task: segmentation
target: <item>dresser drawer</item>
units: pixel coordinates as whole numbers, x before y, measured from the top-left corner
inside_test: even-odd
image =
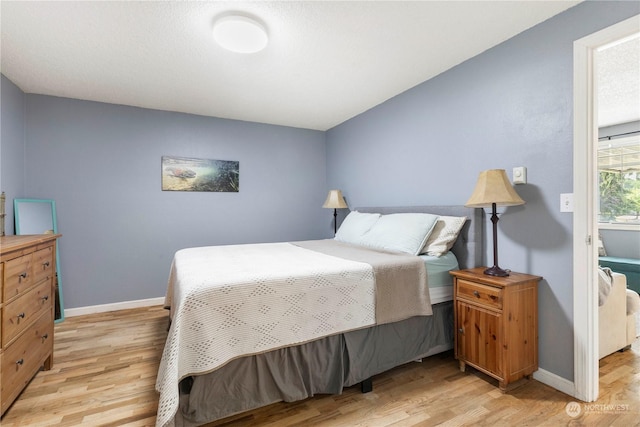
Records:
[[[2,378],[0,397],[2,404],[1,410],[3,413],[29,382],[53,351],[53,316],[49,310],[41,316],[32,326],[4,351],[1,362]]]
[[[4,279],[3,300],[5,303],[10,299],[18,295],[33,284],[31,267],[32,261],[32,254],[28,254],[17,258],[6,261],[4,268]]]
[[[502,309],[502,292],[500,288],[485,285],[461,279],[457,279],[457,297],[473,302],[498,309]]]
[[[54,252],[53,245],[39,250],[33,253],[32,258],[32,263],[33,283],[37,283],[43,280],[51,278],[54,271],[54,264],[53,254]]]
[[[51,310],[53,300],[51,279],[50,278],[5,306],[2,310],[2,346],[5,346],[21,332],[32,323],[46,310]]]

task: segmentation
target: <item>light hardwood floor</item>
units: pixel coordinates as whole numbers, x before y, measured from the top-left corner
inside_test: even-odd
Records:
[[[600,378],[601,398],[594,404],[580,404],[581,414],[573,419],[564,409],[574,399],[534,380],[525,382],[505,395],[497,389],[495,381],[469,368],[465,374],[460,372],[451,352],[427,358],[420,363],[413,362],[375,377],[373,393],[361,394],[358,387],[349,388],[337,397],[324,395],[293,403],[279,403],[210,424],[210,426],[361,426],[380,427],[395,426],[592,426],[640,426],[640,338],[630,350],[607,357],[600,362]],[[56,326],[54,364],[53,370],[39,372],[0,422],[3,427],[18,426],[151,426],[155,424],[158,396],[153,388],[166,334],[168,312],[159,306],[69,318]]]

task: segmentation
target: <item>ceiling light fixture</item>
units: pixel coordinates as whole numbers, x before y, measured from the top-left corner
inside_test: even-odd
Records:
[[[268,37],[266,29],[263,25],[254,19],[241,15],[226,15],[220,18],[215,22],[213,30],[214,38],[219,45],[224,48],[231,51],[241,53],[254,53],[263,50],[266,46],[268,42]]]

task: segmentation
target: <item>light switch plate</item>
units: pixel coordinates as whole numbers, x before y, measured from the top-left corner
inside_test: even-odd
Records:
[[[573,200],[573,193],[564,193],[560,195],[560,211],[563,212],[572,212],[574,211]]]
[[[513,184],[526,184],[527,180],[526,171],[526,167],[514,167],[513,170]]]

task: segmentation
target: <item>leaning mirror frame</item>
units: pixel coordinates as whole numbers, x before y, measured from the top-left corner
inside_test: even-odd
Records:
[[[44,234],[49,233],[58,234],[56,210],[55,201],[50,199],[14,199],[15,235],[38,234]],[[56,323],[61,322],[64,318],[64,310],[59,249],[58,241],[56,239],[56,279],[55,318]],[[50,220],[47,224],[41,223],[45,226],[37,226],[33,224],[24,224],[25,218],[28,220],[35,218],[33,212],[27,213],[25,207],[30,205],[35,206],[34,204],[44,204],[48,205],[50,211],[46,214],[47,218],[43,221]],[[40,214],[46,210],[41,210]],[[38,218],[42,220],[42,215]]]

